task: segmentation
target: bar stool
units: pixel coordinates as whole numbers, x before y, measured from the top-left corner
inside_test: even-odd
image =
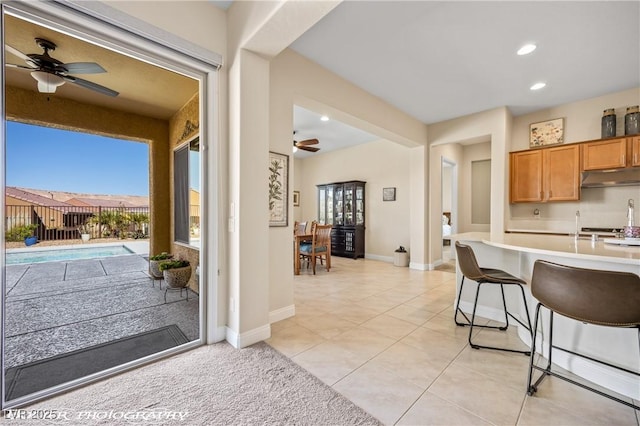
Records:
[[[531,286],[532,295],[539,301],[536,308],[529,370],[528,375],[527,392],[531,397],[537,390],[539,385],[546,376],[553,376],[631,407],[640,410],[639,406],[578,382],[551,370],[552,360],[552,349],[557,349],[638,376],[640,372],[633,371],[557,346],[553,344],[553,321],[554,313],[588,324],[612,327],[637,328],[640,345],[640,277],[632,273],[587,269],[567,266],[541,260],[537,260],[534,265]],[[537,366],[534,362],[537,327],[540,311],[543,306],[549,310],[549,340],[548,363],[545,368]],[[541,371],[541,376],[532,384],[534,369]]]
[[[529,312],[527,306],[523,285],[527,285],[525,281],[499,269],[491,269],[479,267],[473,249],[469,246],[456,241],[455,244],[459,267],[463,275],[459,290],[454,319],[457,326],[470,326],[468,341],[471,347],[475,349],[485,348],[510,352],[522,353],[529,356],[531,351],[527,351],[505,348],[479,345],[472,342],[473,327],[478,327],[496,329],[503,331],[507,330],[509,326],[509,316],[525,328],[531,333],[531,324]],[[505,326],[475,325],[475,318],[479,294],[482,285],[491,284],[500,286],[505,316]],[[504,289],[504,285],[515,285],[519,287],[521,292],[523,302],[527,318],[527,325],[511,314],[507,309]],[[470,320],[459,307],[465,278],[476,281],[477,285],[472,315]],[[466,322],[458,322],[458,312],[466,319]]]

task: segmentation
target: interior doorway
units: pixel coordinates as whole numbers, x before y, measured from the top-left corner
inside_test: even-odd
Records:
[[[441,186],[442,184],[441,192],[442,196],[441,205],[442,209],[441,213],[442,219],[442,261],[445,263],[453,259],[450,235],[456,233],[457,225],[457,165],[454,161],[441,157]]]

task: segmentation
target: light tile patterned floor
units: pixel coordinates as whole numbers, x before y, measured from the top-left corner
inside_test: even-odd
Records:
[[[272,336],[268,343],[385,423],[391,425],[640,425],[640,412],[557,379],[545,379],[536,396],[528,397],[525,392],[528,358],[521,354],[471,349],[467,342],[468,328],[456,327],[453,321],[453,301],[455,297],[455,274],[449,271],[416,271],[382,262],[362,259],[354,260],[333,257],[330,273],[320,266],[315,276],[305,270],[295,278],[296,316],[272,325]],[[509,344],[518,343],[517,336],[489,330],[478,331],[478,339],[489,344],[508,338]]]

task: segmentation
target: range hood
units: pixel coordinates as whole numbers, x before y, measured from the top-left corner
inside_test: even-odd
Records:
[[[640,167],[635,168],[629,168],[613,170],[588,171],[582,172],[581,181],[581,187],[584,188],[598,187],[617,186],[621,186],[640,185]]]

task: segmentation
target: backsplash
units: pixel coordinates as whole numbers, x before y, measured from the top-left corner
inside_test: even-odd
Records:
[[[510,204],[510,216],[506,228],[511,229],[555,232],[562,233],[572,233],[575,229],[575,211],[580,210],[580,227],[621,228],[627,224],[627,205],[628,199],[634,199],[636,206],[640,206],[640,186],[624,186],[620,187],[592,188],[583,188],[580,202],[528,203]],[[634,221],[640,224],[640,209],[636,208]],[[536,208],[539,212],[539,219],[534,214]]]

